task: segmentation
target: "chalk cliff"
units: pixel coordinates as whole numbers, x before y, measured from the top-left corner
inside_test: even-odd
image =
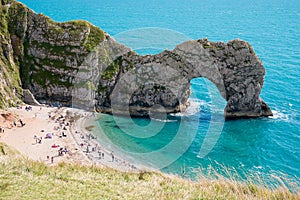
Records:
[[[171,51],[167,50],[159,54],[142,56],[138,55],[125,46],[116,42],[107,34],[98,28],[85,21],[74,21],[62,23],[57,23],[43,15],[35,13],[20,3],[7,0],[1,2],[0,29],[1,33],[0,62],[0,106],[14,105],[23,95],[23,89],[27,89],[26,94],[30,91],[37,100],[42,103],[50,103],[59,102],[67,106],[81,107],[87,109],[95,109],[101,112],[139,116],[146,116],[152,113],[171,113],[183,111],[188,105],[190,80],[196,77],[205,77],[214,83],[227,103],[224,113],[226,118],[271,116],[272,112],[265,102],[259,97],[264,80],[265,70],[262,63],[248,43],[240,40],[234,40],[227,43],[216,42],[210,42],[206,39],[184,42]]]

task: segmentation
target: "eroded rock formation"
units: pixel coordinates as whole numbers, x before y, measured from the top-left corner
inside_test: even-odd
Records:
[[[172,51],[165,51],[159,54],[151,56],[140,56],[131,52],[118,58],[116,61],[103,72],[100,81],[102,89],[99,93],[98,102],[98,106],[102,112],[120,113],[120,114],[128,112],[132,115],[143,116],[153,112],[165,112],[169,113],[182,111],[188,106],[188,102],[190,83],[191,79],[198,77],[205,77],[215,84],[227,103],[225,110],[225,118],[251,117],[268,116],[272,115],[271,110],[259,96],[264,80],[265,70],[261,62],[254,52],[251,46],[246,42],[239,40],[235,40],[231,41],[226,44],[220,42],[216,43],[210,42],[205,39],[196,41],[188,41],[179,45]],[[105,75],[112,71],[112,67],[119,69],[114,71],[114,74],[107,78]]]
[[[75,21],[63,23],[57,23],[42,15],[35,13],[20,3],[9,1],[2,1],[1,8],[1,25],[1,48],[0,76],[4,78],[0,84],[10,83],[7,90],[0,90],[2,106],[6,104],[7,99],[17,98],[22,95],[22,87],[31,91],[35,98],[41,102],[53,103],[58,101],[65,105],[97,110],[102,112],[120,114],[129,114],[137,116],[146,116],[152,113],[171,113],[183,111],[188,105],[190,80],[196,77],[205,77],[214,83],[226,101],[225,118],[253,117],[269,116],[273,113],[263,100],[259,97],[264,80],[265,70],[262,63],[248,43],[240,40],[234,40],[227,43],[214,43],[204,39],[196,41],[189,41],[179,44],[173,51],[165,51],[156,55],[139,56],[128,48],[114,41],[110,36],[91,24],[83,21]],[[12,70],[13,76],[7,76]]]

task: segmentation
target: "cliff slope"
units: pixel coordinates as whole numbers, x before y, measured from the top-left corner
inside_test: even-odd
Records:
[[[0,109],[7,106],[11,106],[20,101],[20,98],[22,94],[21,82],[19,72],[19,65],[18,60],[15,59],[14,54],[11,38],[8,29],[9,7],[7,4],[10,3],[7,1],[2,1],[0,5]]]

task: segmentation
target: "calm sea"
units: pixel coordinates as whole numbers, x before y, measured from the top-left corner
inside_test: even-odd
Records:
[[[214,127],[214,122],[222,122],[222,111],[226,102],[219,96],[218,107],[214,104],[209,87],[209,82],[200,78],[192,80],[192,106],[187,113],[177,116],[170,116],[165,120],[130,119],[122,118],[115,119],[108,115],[103,115],[97,123],[102,130],[97,133],[101,143],[113,149],[115,144],[124,151],[133,153],[129,159],[159,168],[166,172],[181,174],[184,170],[187,177],[195,177],[194,169],[201,167],[205,169],[212,167],[223,174],[222,165],[238,172],[242,177],[256,174],[267,179],[273,174],[283,173],[292,176],[300,177],[300,41],[300,0],[194,0],[130,0],[126,1],[112,0],[53,0],[49,1],[41,0],[20,0],[35,11],[49,16],[57,21],[65,21],[77,19],[87,20],[104,30],[127,45],[133,45],[123,33],[132,30],[138,33],[141,28],[154,27],[149,32],[158,30],[167,31],[159,37],[165,37],[169,32],[181,34],[186,38],[198,39],[206,37],[213,41],[226,41],[238,38],[249,41],[263,62],[267,72],[261,97],[265,100],[274,112],[275,116],[271,118],[226,121],[221,128],[217,141],[210,141],[212,145],[216,143],[207,155],[201,156],[199,153],[210,127]],[[166,47],[173,48],[172,43],[164,46],[163,42],[153,46],[131,47],[141,53],[153,53]],[[145,154],[149,159],[144,158],[141,153]]]

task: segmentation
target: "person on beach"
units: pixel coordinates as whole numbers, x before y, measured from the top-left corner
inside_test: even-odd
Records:
[[[112,162],[114,162],[115,157],[112,151],[111,154]]]
[[[86,134],[87,139],[90,140],[91,138],[90,134]]]
[[[23,126],[24,128],[25,124],[20,118],[19,121],[21,125],[22,128]]]
[[[68,153],[67,147],[65,147],[62,151],[62,155],[64,155]]]
[[[54,157],[52,155],[51,160],[52,165],[54,161]]]
[[[35,144],[39,143],[38,142],[38,138],[35,134],[33,138],[35,140]]]
[[[86,152],[87,153],[89,153],[89,145],[87,145]]]
[[[58,151],[58,156],[61,156],[62,154],[63,148],[61,147]]]
[[[68,136],[64,133],[66,132],[62,132],[62,137],[66,137]]]

